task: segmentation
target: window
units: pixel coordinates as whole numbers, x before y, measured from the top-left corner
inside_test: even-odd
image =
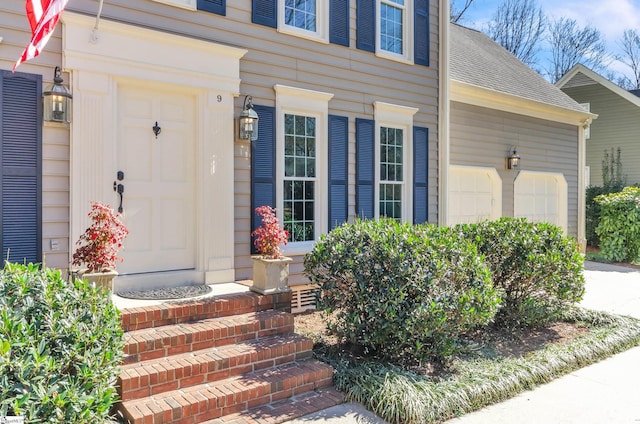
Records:
[[[328,43],[328,24],[329,4],[329,0],[278,0],[278,31],[314,40]]]
[[[334,96],[331,94],[279,85],[274,86],[276,93],[276,209],[279,217],[290,234],[289,242],[285,248],[285,254],[300,254],[309,251],[318,237],[327,231],[328,211],[328,190],[327,186],[328,164],[327,140],[328,128],[328,102]]]
[[[404,180],[404,131],[398,128],[380,127],[380,149],[379,154],[380,160],[379,215],[395,219],[399,221],[402,219],[402,196]]]
[[[411,37],[409,35],[409,30],[412,25],[409,19],[410,0],[377,0],[378,8],[378,17],[377,28],[378,30],[377,54],[395,59],[403,59],[409,61],[413,60],[410,50]]]
[[[316,183],[316,118],[309,116],[285,114],[284,150],[283,215],[283,223],[285,228],[289,233],[289,242],[298,242],[311,241],[315,239],[315,222],[314,218]]]
[[[413,117],[418,109],[374,101],[376,133],[376,191],[376,216],[391,218],[403,222],[412,222],[413,217],[411,212],[412,198],[411,190],[413,177],[409,163],[412,156],[412,148],[411,133]]]

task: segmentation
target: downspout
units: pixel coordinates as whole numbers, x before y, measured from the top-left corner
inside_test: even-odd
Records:
[[[448,225],[449,194],[448,182],[449,170],[449,143],[450,107],[450,91],[449,58],[450,51],[449,42],[450,8],[449,0],[440,0],[439,15],[439,88],[438,111],[438,214],[438,223],[441,227]]]
[[[591,123],[592,119],[590,118],[581,121],[578,127],[578,223],[577,240],[583,253],[586,249],[586,183],[585,179],[586,157],[586,145],[585,132]]]

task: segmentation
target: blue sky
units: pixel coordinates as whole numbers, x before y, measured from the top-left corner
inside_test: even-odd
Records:
[[[547,15],[552,18],[566,17],[576,20],[582,27],[588,24],[598,28],[606,42],[610,52],[619,53],[619,41],[624,30],[630,28],[640,31],[640,0],[537,0],[539,4]],[[465,16],[461,24],[480,29],[491,17],[503,0],[475,0],[472,6]],[[610,69],[627,74],[629,69],[620,63],[611,63]]]

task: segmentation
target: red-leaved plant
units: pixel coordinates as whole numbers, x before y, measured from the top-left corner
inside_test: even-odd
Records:
[[[289,234],[290,233],[281,226],[275,213],[275,209],[266,205],[255,208],[255,212],[262,218],[262,225],[255,230],[251,234],[254,238],[254,245],[259,253],[265,258],[272,259],[278,259],[283,257],[281,245],[286,245]]]
[[[122,248],[124,240],[128,233],[127,229],[120,219],[120,215],[107,205],[97,202],[93,202],[90,211],[88,215],[91,219],[91,224],[80,237],[76,244],[78,245],[73,254],[72,261],[72,265],[79,266],[86,265],[87,269],[89,273],[100,272],[115,268],[117,262],[122,261],[122,258],[118,257],[118,251]]]

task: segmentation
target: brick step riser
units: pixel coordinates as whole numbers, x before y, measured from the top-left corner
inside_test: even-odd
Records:
[[[274,367],[282,364],[311,358],[313,344],[311,340],[303,338],[297,338],[284,344],[280,343],[274,347],[263,347],[246,352],[246,348],[239,347],[209,354],[205,350],[201,354],[188,356],[180,355],[162,362],[142,363],[134,367],[124,367],[118,382],[120,398],[125,401],[154,395],[168,391],[186,388],[195,385],[212,382],[243,374]]]
[[[138,337],[135,332],[125,333],[125,340],[123,364],[127,365],[138,362],[216,347],[224,346],[241,342],[275,335],[292,333],[294,329],[293,317],[289,315],[271,317],[259,320],[234,324],[230,322],[223,326],[203,323],[199,325],[183,326],[169,329],[159,329],[157,333],[143,335]]]
[[[291,299],[291,292],[278,293],[267,295],[260,295],[250,292],[224,296],[181,304],[168,303],[142,307],[128,308],[121,311],[120,319],[122,328],[126,332],[144,329],[214,318],[225,317],[247,313],[271,310],[290,311]]]
[[[142,400],[128,401],[123,402],[123,414],[128,421],[134,424],[159,423],[167,424],[190,423],[199,423],[247,410],[278,401],[316,389],[332,386],[332,369],[324,364],[314,363],[305,369],[286,376],[272,379],[258,379],[241,384],[233,382],[223,385],[196,386],[179,392],[171,392],[155,397],[153,401],[146,402]]]

